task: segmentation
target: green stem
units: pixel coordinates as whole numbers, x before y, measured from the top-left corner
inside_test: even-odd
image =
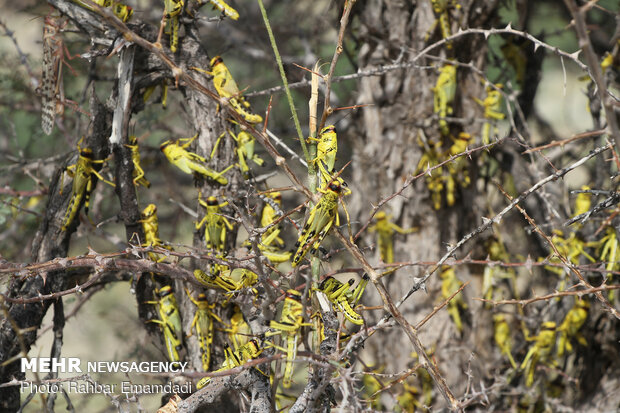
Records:
[[[293,100],[288,84],[282,61],[277,46],[269,21],[266,10],[264,7],[262,0],[257,0],[265,24],[274,53],[286,93],[287,98],[292,114],[295,125],[304,155],[310,169],[311,161],[310,155],[307,149]]]

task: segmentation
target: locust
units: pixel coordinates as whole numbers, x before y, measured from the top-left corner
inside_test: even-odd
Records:
[[[324,293],[327,297],[338,309],[345,317],[349,321],[357,325],[363,325],[363,319],[353,308],[361,298],[369,279],[368,275],[364,274],[354,291],[350,291],[350,287],[354,284],[354,279],[350,279],[347,283],[343,283],[331,276],[324,279],[319,286],[318,290]]]
[[[442,281],[441,288],[441,294],[442,298],[447,299],[461,287],[462,283],[456,276],[454,268],[449,266],[444,266],[440,275]],[[469,307],[462,297],[462,293],[459,293],[448,302],[448,312],[460,334],[463,329],[461,314]]]
[[[281,248],[284,247],[284,241],[280,236],[281,228],[273,223],[279,219],[279,214],[274,207],[281,207],[281,192],[272,192],[268,194],[269,200],[273,202],[273,206],[267,201],[261,213],[261,218],[260,225],[264,228],[268,228],[262,236],[258,246],[264,256],[274,263],[282,263],[290,260],[292,253],[287,251],[281,251]]]
[[[317,142],[317,154],[313,161],[313,162],[319,169],[321,187],[325,187],[328,182],[332,180],[332,174],[334,173],[335,169],[336,156],[338,147],[337,142],[337,132],[334,125],[328,125],[321,130],[318,138],[311,139]]]
[[[482,140],[485,145],[490,143],[491,128],[493,122],[493,130],[495,137],[499,133],[495,121],[505,119],[505,115],[501,112],[501,108],[503,99],[500,90],[503,86],[502,84],[495,84],[495,88],[489,85],[486,89],[487,95],[483,101],[475,97],[474,99],[484,110],[484,116],[486,120],[483,127]]]
[[[541,330],[537,336],[533,338],[535,342],[530,348],[520,367],[521,370],[525,370],[526,378],[525,386],[531,387],[534,381],[534,375],[537,365],[541,363],[551,366],[555,366],[557,364],[552,357],[553,350],[556,342],[557,330],[555,322],[552,321],[542,322]]]
[[[198,231],[204,224],[205,228],[205,238],[206,248],[209,249],[214,250],[220,253],[224,253],[226,248],[226,240],[227,230],[232,231],[233,227],[226,217],[221,214],[221,208],[229,204],[227,201],[220,204],[216,197],[212,196],[208,197],[206,202],[202,200],[199,193],[199,203],[206,208],[206,214],[200,222],[196,223],[195,227]]]
[[[197,134],[191,138],[184,138],[176,140],[167,140],[160,145],[160,149],[164,154],[168,160],[188,175],[194,173],[213,180],[222,185],[227,185],[228,181],[223,174],[233,167],[233,164],[220,172],[216,172],[210,169],[205,165],[206,159],[200,155],[187,151],[188,146],[199,136]]]
[[[194,67],[193,69],[204,73],[213,77],[213,83],[218,95],[222,98],[229,99],[229,103],[237,113],[243,117],[248,123],[253,124],[261,123],[264,119],[259,115],[254,114],[249,111],[250,105],[243,97],[232,75],[220,56],[216,56],[210,60],[210,71]]]
[[[145,174],[140,164],[140,154],[137,140],[136,136],[132,135],[129,138],[129,143],[124,146],[130,149],[131,155],[132,160],[134,168],[133,175],[133,182],[135,186],[142,185],[147,188],[150,188],[150,182],[145,178]]]
[[[312,324],[303,322],[303,307],[301,301],[301,293],[290,288],[286,293],[284,304],[280,318],[280,321],[271,320],[269,325],[274,331],[267,332],[264,336],[269,337],[276,335],[282,334],[286,341],[286,348],[281,348],[270,343],[270,345],[279,349],[287,354],[283,379],[282,384],[284,388],[288,388],[292,385],[293,365],[293,360],[295,360],[297,353],[297,345],[300,338],[300,331],[303,326],[311,326]]]
[[[494,339],[502,354],[505,354],[508,358],[511,365],[515,370],[517,367],[516,363],[512,355],[512,344],[510,336],[510,327],[507,322],[504,314],[498,313],[493,316],[494,324]]]
[[[233,20],[238,20],[240,14],[235,9],[222,0],[208,0],[212,5],[214,9],[218,9],[224,16],[228,17]],[[197,0],[199,4],[203,4],[201,0]]]
[[[155,295],[159,298],[155,301],[147,301],[146,304],[152,304],[157,306],[160,319],[148,320],[151,322],[159,324],[160,328],[164,337],[164,342],[170,362],[176,362],[180,361],[179,352],[182,348],[182,328],[181,319],[176,299],[171,287],[168,284],[158,289],[155,290]]]
[[[407,234],[415,231],[419,228],[404,229],[391,221],[390,220],[391,216],[380,210],[375,216],[375,224],[368,228],[371,231],[375,231],[377,234],[377,242],[381,259],[385,263],[394,263],[394,236],[395,232],[402,234]]]
[[[54,127],[56,114],[63,114],[64,109],[62,102],[64,98],[63,79],[62,74],[63,58],[65,51],[65,46],[59,33],[66,23],[60,24],[52,15],[45,16],[43,32],[43,52],[41,90],[42,107],[41,108],[41,127],[45,134],[50,135]]]
[[[204,293],[200,293],[197,298],[193,298],[189,291],[185,290],[191,300],[197,307],[190,329],[195,329],[198,339],[201,355],[202,366],[204,371],[208,371],[210,367],[211,355],[211,349],[213,344],[214,332],[214,319],[220,322],[223,321],[212,311],[216,304],[209,304]]]
[[[244,362],[258,358],[263,349],[259,347],[258,340],[252,339],[238,350],[234,352],[228,345],[225,349],[225,360],[219,369],[214,372],[222,372],[243,365]],[[211,377],[204,377],[196,384],[196,388],[200,389],[206,386],[211,381]],[[257,371],[261,371],[257,369]]]
[[[73,221],[84,201],[85,212],[88,213],[90,196],[95,182],[95,177],[115,187],[115,184],[105,179],[94,169],[94,165],[106,162],[106,160],[94,160],[92,149],[88,148],[81,148],[80,144],[82,138],[77,145],[79,156],[76,164],[68,166],[65,170],[69,176],[73,177],[71,198],[61,226],[61,231],[66,231],[68,227]],[[61,189],[63,185],[61,181]]]
[[[297,266],[305,256],[310,249],[313,253],[317,250],[334,223],[339,226],[338,207],[339,198],[343,190],[340,181],[331,181],[325,189],[320,188],[318,189],[323,195],[318,203],[313,207],[297,241],[295,245],[296,250],[292,262],[293,267]]]
[[[144,246],[163,247],[169,249],[171,248],[165,245],[159,236],[159,230],[157,212],[157,208],[155,204],[148,204],[142,212],[142,219],[138,222],[142,223],[145,239]],[[159,254],[149,252],[149,257],[156,262],[161,262],[165,260],[166,256],[159,257]]]
[[[250,179],[250,169],[247,161],[252,161],[259,166],[264,166],[264,160],[255,153],[255,138],[247,132],[242,130],[236,136],[232,130],[228,130],[228,134],[234,139],[237,145],[235,150],[238,160],[238,165],[245,179]],[[221,140],[225,136],[225,132],[218,137],[211,154],[212,159]]]
[[[178,46],[179,19],[184,7],[184,0],[164,0],[164,9],[165,27],[164,32],[171,36],[170,45],[170,49],[172,53],[176,53]]]
[[[451,36],[450,10],[455,9],[459,9],[461,7],[457,0],[431,0],[431,4],[434,12],[437,18],[426,35],[425,40],[426,42],[439,26],[442,39],[445,39]],[[451,49],[453,44],[450,41],[446,41],[446,48]]]
[[[435,87],[432,89],[434,93],[434,112],[439,118],[439,124],[441,133],[444,137],[449,135],[449,129],[447,121],[445,118],[453,113],[452,104],[455,98],[457,78],[457,67],[450,63],[446,63],[441,68]]]
[[[577,299],[573,307],[567,313],[563,321],[558,328],[559,338],[558,337],[557,356],[562,357],[566,351],[571,353],[573,349],[571,342],[572,339],[576,339],[578,343],[585,347],[587,346],[587,342],[583,334],[579,331],[586,322],[590,305],[588,301],[584,299]]]

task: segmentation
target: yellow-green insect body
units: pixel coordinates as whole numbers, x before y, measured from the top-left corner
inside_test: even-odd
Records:
[[[239,17],[239,13],[232,7],[222,0],[208,0],[213,6],[214,8],[219,10],[222,14],[228,17],[233,20],[237,20]]]
[[[258,245],[264,256],[268,258],[273,263],[280,263],[289,261],[292,254],[288,251],[282,251],[281,248],[284,247],[284,241],[279,235],[281,231],[279,225],[272,224],[281,217],[274,207],[268,202],[266,202],[261,213],[261,218],[260,225],[264,228],[268,228],[262,236],[261,241]],[[280,192],[274,192],[267,194],[269,199],[276,207],[281,208],[281,196]]]
[[[441,288],[441,292],[442,298],[447,299],[461,287],[462,282],[456,278],[454,267],[444,266],[440,276],[442,281]],[[468,307],[464,300],[463,301],[462,293],[459,293],[447,304],[448,312],[452,319],[458,331],[461,332],[463,328],[461,316],[461,312],[465,311]]]
[[[591,206],[592,192],[581,192],[577,194],[574,205],[574,212],[573,217],[586,213],[590,210]],[[581,191],[590,191],[591,189],[589,186],[585,185],[581,187]]]
[[[556,323],[549,321],[543,323],[538,336],[534,337],[535,343],[532,345],[520,367],[521,370],[525,370],[526,378],[526,386],[531,387],[533,383],[536,366],[541,363],[551,366],[557,365],[556,364],[552,357],[553,350],[556,340]]]
[[[325,187],[328,182],[332,180],[332,175],[334,171],[338,146],[337,143],[337,132],[334,125],[328,125],[321,130],[319,137],[314,139],[317,143],[317,154],[313,161],[314,164],[318,167],[321,180],[321,187]]]
[[[435,87],[432,89],[434,93],[434,112],[439,118],[439,124],[441,133],[444,137],[449,135],[449,128],[446,117],[453,114],[452,104],[456,94],[457,70],[456,66],[450,63],[446,63],[441,68]]]
[[[164,337],[164,341],[170,362],[176,362],[180,361],[179,352],[182,348],[182,326],[180,314],[178,308],[177,302],[171,287],[167,285],[160,289],[156,289],[155,293],[158,298],[158,301],[148,301],[145,303],[157,305],[157,307],[160,319],[156,320],[148,320],[152,322],[159,324]]]
[[[502,354],[506,355],[508,358],[510,363],[515,370],[517,365],[512,355],[512,347],[510,326],[509,326],[504,314],[498,313],[493,316],[494,322],[494,338],[496,343]]]
[[[494,135],[498,134],[497,126],[495,126],[495,121],[504,119],[505,115],[501,112],[503,99],[501,93],[498,89],[502,89],[502,84],[495,84],[496,89],[490,85],[486,89],[487,95],[483,101],[475,97],[474,100],[484,108],[484,116],[486,120],[483,127],[482,140],[484,144],[488,144],[490,141],[490,133],[492,125],[494,129]]]
[[[201,71],[213,76],[213,82],[216,90],[220,97],[229,99],[229,103],[234,109],[238,113],[249,123],[254,124],[263,122],[263,117],[249,112],[250,104],[243,97],[232,75],[220,56],[215,56],[210,62],[211,72],[200,69]]]
[[[219,369],[214,372],[217,372],[225,371],[243,365],[244,362],[258,358],[262,351],[256,339],[252,339],[238,350],[234,351],[228,347],[225,348],[225,352],[226,358]],[[211,377],[204,377],[196,385],[197,389],[200,389],[204,387],[211,381]]]
[[[437,17],[431,28],[424,39],[427,41],[439,25],[442,38],[445,39],[451,36],[450,10],[461,7],[456,0],[431,0],[433,11]],[[446,44],[446,48],[451,49],[453,45],[448,41]]]
[[[96,4],[101,7],[112,7],[112,11],[115,15],[117,17],[124,22],[126,22],[132,17],[133,13],[133,9],[129,6],[119,2],[111,0],[91,0]],[[93,8],[80,0],[73,0],[81,6],[89,10],[94,11]]]
[[[142,212],[142,219],[138,222],[142,223],[145,239],[143,246],[163,247],[164,248],[171,249],[169,246],[165,245],[159,236],[158,218],[157,213],[157,208],[155,204],[148,204]],[[156,262],[161,262],[165,260],[166,256],[159,256],[159,254],[149,252],[149,257]]]
[[[164,10],[166,22],[165,33],[171,36],[170,46],[170,50],[174,53],[176,53],[178,45],[179,17],[183,10],[184,6],[184,0],[164,0]]]
[[[285,349],[287,355],[282,385],[285,388],[289,388],[292,382],[293,368],[293,361],[296,357],[297,351],[297,344],[299,340],[300,329],[304,326],[311,326],[312,324],[303,322],[303,307],[301,301],[301,295],[297,290],[289,289],[286,293],[284,304],[279,322],[272,320],[270,322],[270,327],[278,331],[265,333],[267,337],[279,334],[284,334],[286,341],[286,349]]]
[[[600,252],[600,261],[607,262],[606,266],[607,274],[607,281],[611,283],[613,276],[612,271],[618,271],[618,250],[619,244],[615,228],[612,226],[608,226],[606,230],[606,234],[598,243],[603,246]],[[614,290],[609,290],[609,300],[613,302],[615,298]]]
[[[445,177],[446,185],[446,202],[448,206],[452,206],[455,204],[456,196],[456,191],[457,181],[464,188],[468,187],[471,181],[470,180],[468,168],[468,159],[464,156],[460,156],[447,165],[449,174]],[[449,156],[454,156],[462,153],[466,151],[468,145],[472,142],[473,138],[470,134],[464,132],[460,132],[457,138],[451,137],[453,143],[448,151]]]
[[[431,168],[439,164],[442,154],[440,142],[426,144],[420,139],[418,139],[418,143],[423,150],[423,153],[418,163],[415,174]],[[435,211],[441,209],[441,193],[444,188],[443,167],[439,167],[426,173],[426,180],[428,189],[431,193],[431,197]]]
[[[320,200],[312,209],[308,219],[295,246],[296,250],[292,262],[293,267],[297,266],[307,253],[309,249],[316,251],[334,223],[339,226],[338,207],[338,202],[342,189],[341,184],[337,181],[333,181],[328,185],[326,189],[319,189],[323,194]]]
[[[232,345],[234,350],[237,351],[247,343],[249,342],[252,332],[250,327],[245,320],[239,306],[235,305],[233,310],[233,314],[230,319],[230,323],[228,328],[224,330],[228,333],[229,340]]]
[[[380,253],[381,260],[385,263],[394,263],[394,235],[396,232],[402,234],[408,234],[418,229],[416,228],[404,229],[390,221],[391,216],[380,210],[375,216],[375,223],[368,229],[371,231],[376,231],[377,235],[377,242]]]
[[[147,188],[151,187],[150,186],[150,182],[145,178],[145,174],[140,164],[140,154],[137,139],[133,134],[129,138],[129,144],[125,145],[131,152],[131,156],[134,168],[133,175],[133,182],[135,186],[142,185]]]
[[[237,143],[236,153],[239,161],[239,165],[243,175],[246,179],[249,178],[249,173],[250,169],[246,161],[251,160],[256,164],[260,166],[264,165],[264,160],[254,153],[255,147],[255,139],[252,135],[245,131],[241,131],[235,136],[233,132],[229,130],[230,134]]]
[[[205,295],[201,292],[195,300],[190,294],[188,290],[187,293],[190,299],[197,307],[190,329],[195,328],[197,335],[201,353],[201,359],[203,370],[207,372],[210,367],[211,353],[211,348],[213,343],[214,331],[214,319],[215,319],[221,322],[221,319],[215,314],[212,311],[216,304],[209,304]]]
[[[160,145],[160,149],[171,163],[187,174],[195,173],[211,179],[222,185],[227,185],[228,181],[223,174],[233,167],[233,164],[219,173],[210,169],[205,165],[206,159],[201,156],[185,150],[197,137],[197,133],[194,137],[185,139],[173,140],[169,140],[164,142]],[[185,141],[184,145],[179,143]]]
[[[62,223],[61,230],[65,231],[78,213],[83,201],[84,203],[85,212],[88,213],[90,195],[92,191],[95,177],[115,187],[115,184],[104,179],[94,168],[95,164],[105,163],[105,160],[93,160],[93,151],[89,148],[81,148],[78,141],[78,146],[79,156],[76,164],[68,166],[65,171],[73,178],[71,196],[67,210]]]
[[[113,2],[112,6],[112,10],[113,12],[121,21],[126,22],[130,20],[133,14],[133,10],[130,6],[123,4],[119,2]]]
[[[364,275],[353,292],[349,290],[354,281],[352,278],[347,283],[343,283],[332,277],[328,277],[320,284],[319,288],[344,316],[349,321],[357,325],[363,325],[363,318],[351,307],[356,305],[360,298],[368,282],[368,277],[365,273]]]
[[[572,352],[573,348],[570,340],[575,339],[583,346],[587,346],[587,342],[580,330],[587,320],[589,308],[590,307],[589,302],[584,299],[578,299],[573,307],[569,310],[560,326],[558,328],[559,337],[558,338],[557,354],[558,358],[561,358],[565,352]]]
[[[208,197],[205,203],[199,196],[199,203],[206,208],[206,212],[204,218],[195,226],[198,231],[204,224],[205,228],[205,238],[206,248],[222,253],[226,252],[226,240],[227,230],[232,231],[233,227],[226,217],[221,215],[221,208],[229,204],[227,201],[220,204],[216,197],[212,196]]]
[[[219,288],[224,290],[228,292],[232,292],[238,290],[243,287],[234,280],[229,276],[225,274],[225,271],[220,271],[214,274],[208,274],[200,269],[196,269],[193,273],[195,277],[199,282],[207,287],[212,288]]]

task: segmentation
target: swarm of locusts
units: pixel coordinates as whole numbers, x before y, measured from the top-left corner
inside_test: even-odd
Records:
[[[252,375],[276,386],[274,393],[278,407],[286,403],[287,395],[282,391],[305,381],[308,361],[299,362],[298,347],[308,345],[304,337],[310,332],[318,343],[328,338],[316,302],[322,300],[337,316],[342,327],[337,340],[346,343],[351,333],[365,327],[363,295],[370,278],[363,271],[348,280],[325,274],[323,263],[332,257],[330,234],[341,230],[341,210],[352,233],[344,198],[352,193],[337,167],[345,164],[338,156],[338,132],[335,124],[322,125],[307,143],[314,146],[315,157],[306,161],[316,172],[316,196],[306,204],[305,217],[296,223],[287,209],[285,188],[271,188],[255,179],[255,170],[266,168],[254,127],[262,124],[265,118],[254,111],[221,56],[214,56],[207,67],[192,67],[192,74],[208,80],[222,103],[217,112],[226,121],[226,129],[211,137],[188,133],[182,137],[171,137],[160,143],[158,155],[169,166],[206,184],[194,194],[200,213],[193,225],[208,259],[192,271],[191,289],[175,290],[175,281],[151,272],[153,300],[145,301],[157,316],[151,320],[161,332],[162,351],[172,363],[189,358],[188,339],[195,335],[200,352],[198,371],[220,373],[247,365]],[[415,173],[425,172],[428,199],[435,210],[454,207],[460,191],[472,184],[467,162],[461,156],[476,139],[486,145],[498,136],[497,122],[503,119],[502,84],[486,84],[486,96],[475,97],[484,120],[479,139],[459,129],[450,119],[458,113],[454,105],[460,71],[458,62],[448,58],[438,66],[430,104],[435,135],[417,137],[422,152]],[[521,350],[521,364],[514,360],[515,323],[508,314],[493,312],[494,341],[508,368],[521,375],[525,386],[532,387],[541,367],[556,368],[576,347],[588,345],[580,330],[588,316],[589,301],[577,298],[562,320],[544,322],[535,336],[522,331],[529,345]],[[80,138],[75,162],[64,168],[63,175],[73,180],[65,189],[66,209],[58,225],[59,231],[69,236],[80,224],[81,207],[88,214],[91,196],[99,180],[115,186],[108,173],[108,158],[97,159],[93,147]],[[50,135],[65,102],[61,84],[64,48],[61,38],[62,24],[47,18],[44,36],[44,66],[42,84],[42,130]],[[554,234],[555,245],[576,265],[581,257],[608,262],[609,281],[615,272],[618,243],[615,228],[608,225],[597,241],[583,242],[574,232]],[[375,212],[368,232],[376,233],[377,267],[387,276],[397,271],[397,258],[404,258],[396,242],[418,229],[400,227],[398,218],[382,209]],[[461,290],[463,284],[453,266],[442,266],[437,273],[441,283],[437,301],[447,301],[446,310],[457,333],[462,334],[468,323],[470,309]],[[156,203],[141,206],[142,247],[147,249],[144,256],[155,263],[174,263],[172,244],[161,237]],[[240,207],[227,191],[240,175],[251,188],[260,188],[260,202],[255,207],[256,232],[241,243],[236,242],[241,220],[236,218]],[[183,42],[179,35],[183,19],[192,17],[187,10],[186,0],[163,0],[162,33],[167,35],[169,53],[181,53]],[[484,273],[482,296],[489,301],[504,296],[514,287],[516,274],[511,268],[487,266]],[[449,38],[459,6],[456,0],[430,0],[436,19],[427,38],[438,31],[442,38]],[[424,392],[420,396],[412,381],[404,382],[402,392],[395,397],[404,412],[432,403],[431,378],[424,382],[424,373],[419,373]],[[129,136],[124,144],[131,157],[135,190],[154,191],[155,183],[147,179],[149,168],[141,163],[139,137]],[[279,306],[274,315],[259,328],[247,319],[247,303],[263,300],[268,287]],[[285,267],[294,273],[309,272],[316,262],[322,272],[307,289],[304,282],[292,286],[295,276],[274,284],[271,277]],[[133,16],[133,8],[113,0],[95,0],[97,6],[111,9],[117,18],[127,23]],[[511,258],[499,236],[484,245],[489,260],[507,262]],[[236,162],[221,169],[213,165],[224,141],[232,145]],[[374,393],[383,388],[365,377],[364,385],[369,404],[380,410],[381,403]],[[208,0],[224,17],[237,21],[239,13],[222,0]],[[240,265],[239,250],[274,272],[269,274]],[[589,190],[586,186],[576,200],[575,216],[591,209]],[[560,279],[558,289],[563,289],[564,267],[558,266],[556,254],[541,258]],[[189,300],[193,312],[190,323],[183,323],[179,300]],[[199,154],[197,142],[210,139],[213,143],[211,154]],[[222,379],[205,376],[196,381],[197,390]],[[259,364],[254,360],[280,353],[280,359]],[[161,103],[166,106],[168,86],[163,82]],[[156,84],[145,88],[143,96],[146,103]],[[75,0],[81,7],[97,12],[90,4]],[[446,42],[445,48],[452,51],[452,43]]]

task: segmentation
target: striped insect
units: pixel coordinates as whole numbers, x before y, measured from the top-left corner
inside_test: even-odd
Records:
[[[245,100],[241,93],[238,86],[231,73],[220,56],[216,56],[210,60],[211,71],[207,71],[199,68],[194,67],[193,69],[204,73],[213,77],[213,83],[218,95],[222,98],[227,98],[233,109],[242,116],[247,122],[253,124],[260,123],[264,120],[261,116],[249,112],[250,107],[250,103]]]
[[[318,138],[313,138],[311,139],[317,142],[317,154],[313,161],[313,162],[319,169],[321,187],[325,187],[328,182],[332,180],[332,175],[334,172],[336,157],[338,147],[337,142],[337,132],[334,125],[328,125],[321,130]]]
[[[176,53],[178,46],[179,18],[183,10],[184,6],[184,0],[164,0],[164,5],[165,27],[164,32],[171,36],[170,45],[170,50],[174,53]]]
[[[154,291],[158,299],[155,301],[147,301],[146,304],[152,304],[156,305],[160,318],[147,321],[159,324],[160,328],[164,337],[164,342],[170,362],[176,362],[180,361],[179,352],[182,348],[182,324],[177,302],[171,287],[166,285]]]
[[[297,353],[297,344],[300,338],[300,331],[303,326],[312,326],[312,323],[303,323],[303,307],[301,301],[301,293],[290,288],[287,292],[279,322],[271,319],[269,327],[277,331],[266,332],[265,336],[270,337],[275,335],[282,334],[286,341],[286,348],[282,348],[271,343],[269,345],[287,353],[283,380],[282,384],[284,388],[289,388],[292,382],[293,368],[293,360],[295,360]]]
[[[446,117],[453,114],[453,109],[452,104],[455,98],[456,93],[457,73],[457,67],[450,63],[447,63],[442,66],[435,87],[431,89],[434,93],[434,112],[439,118],[439,123],[441,134],[444,136],[448,136],[449,132],[449,126]]]
[[[105,179],[95,169],[94,165],[103,163],[107,160],[94,160],[92,149],[88,148],[81,148],[80,144],[81,140],[77,144],[79,155],[76,164],[68,166],[65,170],[69,176],[73,177],[71,198],[61,226],[61,231],[66,231],[78,213],[83,200],[86,214],[88,212],[90,196],[95,182],[95,177],[115,187],[115,184]],[[61,190],[62,192],[63,181],[61,179]]]
[[[212,5],[214,9],[218,9],[221,13],[227,17],[228,17],[233,20],[237,20],[239,17],[239,13],[233,8],[224,1],[222,0],[208,0],[211,5]]]
[[[427,34],[424,41],[427,41],[439,25],[440,33],[443,40],[451,36],[451,30],[450,13],[452,9],[460,9],[461,7],[457,0],[430,0],[433,11],[437,17]],[[446,48],[451,49],[453,44],[448,40],[446,43]]]
[[[347,283],[343,283],[332,277],[328,277],[320,284],[318,289],[326,295],[327,297],[348,320],[357,325],[363,325],[363,318],[353,309],[359,300],[364,291],[369,279],[368,275],[365,273],[353,292],[349,291],[355,280],[351,278]]]
[[[257,340],[253,339],[236,351],[227,346],[225,349],[225,360],[219,369],[214,372],[222,372],[243,365],[246,361],[258,358],[262,351]],[[204,377],[196,384],[196,388],[200,389],[206,386],[211,381],[211,377]],[[257,368],[256,370],[260,372]]]
[[[318,203],[313,207],[305,224],[298,240],[295,245],[296,250],[292,262],[293,267],[297,266],[305,256],[310,249],[313,254],[317,250],[334,223],[339,226],[338,207],[339,198],[343,190],[341,183],[337,180],[329,183],[325,189],[317,189],[324,194]]]
[[[199,192],[199,202],[206,210],[205,216],[203,218],[200,222],[196,223],[195,227],[198,231],[205,225],[205,238],[206,248],[214,250],[220,253],[224,253],[226,249],[227,230],[232,231],[234,226],[221,213],[221,208],[229,204],[227,201],[220,203],[216,197],[212,196],[208,197],[206,201],[203,201]]]
[[[186,292],[191,300],[197,307],[190,329],[190,334],[187,336],[191,336],[191,330],[195,329],[198,339],[201,355],[202,366],[204,371],[208,371],[211,359],[211,350],[213,342],[214,332],[214,319],[220,322],[222,321],[212,310],[215,306],[215,304],[209,304],[204,293],[200,293],[197,298],[193,298],[187,289]]]
[[[63,101],[64,97],[62,74],[63,59],[65,51],[65,47],[59,32],[66,26],[66,22],[60,23],[54,16],[49,15],[45,17],[43,31],[43,49],[42,76],[40,92],[42,101],[41,126],[45,134],[50,135],[52,132],[57,114],[61,115],[64,111]]]

